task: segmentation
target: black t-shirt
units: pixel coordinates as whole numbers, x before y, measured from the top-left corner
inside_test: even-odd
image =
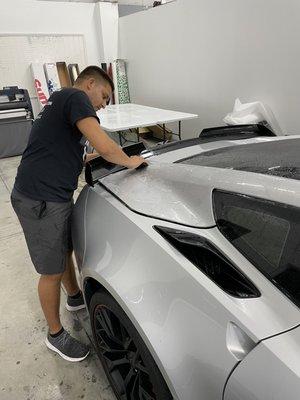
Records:
[[[95,111],[86,93],[80,90],[73,88],[67,88],[56,92],[51,95],[47,104],[40,113],[34,122],[30,135],[28,144],[23,154],[15,182],[15,188],[24,195],[35,200],[40,200],[58,202],[65,202],[70,200],[78,184],[78,177],[82,170],[85,143],[86,139],[82,135],[76,125],[76,122],[87,117],[94,117],[99,121]]]

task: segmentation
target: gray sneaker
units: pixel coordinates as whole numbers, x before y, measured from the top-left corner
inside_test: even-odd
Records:
[[[75,299],[74,299],[69,296],[67,297],[66,308],[67,310],[72,312],[77,311],[81,309],[84,309],[85,307],[84,299],[82,294],[81,292],[81,296]]]
[[[54,338],[48,333],[45,343],[47,347],[60,355],[64,359],[72,362],[76,362],[84,360],[88,355],[90,351],[88,346],[80,342],[71,336],[68,332],[64,330],[59,336]]]

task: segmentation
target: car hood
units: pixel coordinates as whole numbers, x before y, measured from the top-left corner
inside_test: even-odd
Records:
[[[300,182],[278,177],[264,175],[255,173],[210,167],[196,166],[184,164],[163,163],[158,159],[149,160],[149,166],[142,170],[125,170],[102,178],[99,183],[133,211],[151,217],[197,228],[207,228],[215,225],[212,201],[212,193],[214,189],[220,189],[268,199],[289,204],[296,206],[300,206]]]

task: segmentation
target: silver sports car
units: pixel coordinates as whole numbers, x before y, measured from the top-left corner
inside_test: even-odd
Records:
[[[129,170],[110,164],[99,157],[86,167],[87,185],[80,194],[75,207],[73,226],[74,249],[81,276],[96,348],[117,398],[121,400],[300,400],[300,136],[276,137],[264,126],[252,125],[205,129],[198,138],[163,145],[141,152],[150,165],[138,170]],[[140,153],[140,144],[126,147],[128,155]]]

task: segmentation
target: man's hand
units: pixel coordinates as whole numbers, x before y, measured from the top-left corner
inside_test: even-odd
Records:
[[[87,153],[86,156],[85,161],[84,159],[85,163],[86,163],[94,159],[95,158],[99,157],[99,154],[94,152],[95,153]]]
[[[105,132],[102,129],[97,121],[94,117],[89,117],[78,121],[76,124],[78,128],[84,136],[88,139],[90,143],[99,154],[106,160],[115,164],[121,165],[126,167],[130,169],[134,169],[139,167],[143,163],[147,164],[144,158],[137,156],[128,157],[123,151],[121,147],[116,144],[113,140],[109,138]]]
[[[139,156],[131,156],[129,165],[127,165],[127,168],[132,169],[133,169],[137,168],[143,164],[148,164],[145,160],[145,159]]]

